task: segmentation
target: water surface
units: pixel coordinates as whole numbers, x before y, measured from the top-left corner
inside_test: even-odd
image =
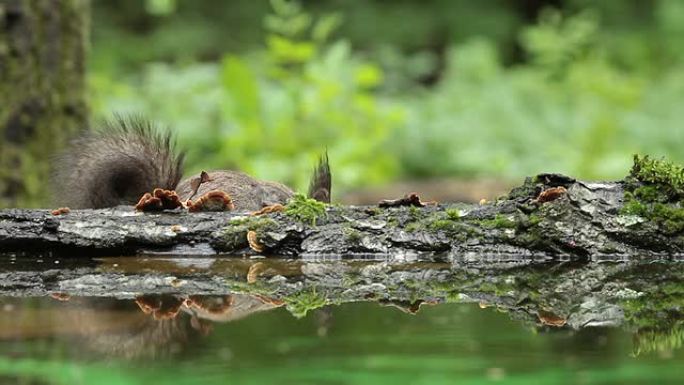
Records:
[[[534,274],[548,270],[542,281],[531,280],[529,268],[506,269],[500,286],[494,272],[468,267],[469,275],[452,265],[391,266],[406,285],[392,288],[389,277],[369,285],[385,285],[385,289],[363,299],[321,284],[333,282],[329,271],[321,272],[319,263],[306,267],[302,261],[295,262],[305,272],[297,275],[290,262],[280,261],[279,269],[266,281],[281,286],[290,284],[303,290],[313,281],[315,296],[304,311],[288,302],[295,298],[291,292],[280,293],[271,286],[260,286],[260,293],[233,285],[231,293],[219,294],[148,293],[126,297],[117,291],[116,297],[75,295],[53,291],[50,295],[14,296],[21,288],[3,285],[4,297],[0,297],[0,383],[41,384],[486,384],[678,384],[684,382],[682,364],[679,280],[662,271],[678,272],[679,264],[638,269],[658,280],[649,291],[632,277],[635,268],[621,265],[534,268]],[[602,272],[605,282],[574,299],[575,292],[562,286],[577,274],[590,281],[589,271]],[[411,273],[424,274],[435,269],[445,281],[429,290],[418,287]],[[52,269],[41,272],[66,288],[75,275],[63,278]],[[114,262],[98,260],[95,269],[110,275]],[[367,272],[387,265],[363,261],[361,269]],[[67,269],[93,275],[93,262],[88,269],[73,264]],[[220,271],[211,273],[211,279],[229,276],[223,264]],[[182,279],[205,279],[195,271]],[[488,277],[477,285],[471,276]],[[327,293],[324,302],[316,302],[322,292]],[[289,278],[280,278],[284,270],[290,272]],[[623,321],[617,322],[613,313],[622,315]],[[627,284],[635,293],[625,292]],[[576,319],[591,319],[579,324]],[[346,282],[360,288],[358,282]]]

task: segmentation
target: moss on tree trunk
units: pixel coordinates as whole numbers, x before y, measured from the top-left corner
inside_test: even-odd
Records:
[[[87,111],[85,99],[85,61],[89,13],[88,0],[0,0],[0,206],[37,206],[46,204],[48,195],[46,180],[49,176],[50,158],[56,148],[60,147],[70,135],[86,125]]]

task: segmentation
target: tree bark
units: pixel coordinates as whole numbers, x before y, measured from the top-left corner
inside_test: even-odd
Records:
[[[87,0],[0,0],[0,207],[35,207],[46,204],[48,195],[46,180],[49,176],[50,156],[72,134],[86,125],[87,111],[85,97],[85,61],[88,32],[89,9]]]
[[[333,255],[382,257],[398,260],[433,260],[464,261],[508,258],[515,261],[545,259],[616,260],[679,255],[684,248],[684,237],[648,219],[621,213],[625,193],[623,182],[590,183],[555,174],[543,174],[512,190],[506,198],[481,205],[454,204],[419,207],[355,207],[327,206],[325,214],[314,220],[284,213],[250,216],[246,213],[190,213],[178,210],[159,213],[136,213],[132,207],[125,206],[101,210],[75,210],[67,214],[55,216],[44,210],[0,210],[0,251],[43,251],[81,256],[97,254],[130,255],[142,252],[162,252],[181,255],[212,255],[218,253],[237,255],[273,255],[303,257]],[[252,242],[247,242],[250,230]]]

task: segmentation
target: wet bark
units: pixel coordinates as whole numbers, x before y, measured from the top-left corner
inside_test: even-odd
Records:
[[[0,0],[0,207],[35,207],[47,202],[46,180],[49,174],[50,157],[54,150],[62,145],[69,135],[86,126],[87,112],[85,100],[85,59],[88,28],[88,0]]]
[[[136,213],[133,208],[124,206],[106,210],[75,210],[55,217],[45,210],[0,210],[0,251],[47,251],[75,257],[93,255],[131,255],[142,252],[160,252],[179,255],[212,255],[218,253],[234,255],[275,255],[304,258],[313,256],[338,255],[353,257],[369,256],[405,260],[479,261],[494,257],[519,261],[552,259],[605,260],[636,259],[679,255],[684,247],[684,238],[645,218],[621,213],[624,197],[623,182],[593,183],[578,181],[562,175],[544,174],[530,179],[500,200],[480,205],[453,204],[418,207],[398,207],[382,208],[375,206],[353,207],[328,206],[325,214],[314,220],[281,213],[253,216],[242,213],[189,213],[177,210],[160,213]],[[253,242],[248,242],[248,232]]]

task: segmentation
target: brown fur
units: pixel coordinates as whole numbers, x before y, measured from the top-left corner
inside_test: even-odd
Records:
[[[199,197],[211,191],[218,190],[226,192],[231,198],[234,206],[236,210],[245,211],[253,211],[258,210],[265,206],[277,203],[285,204],[289,198],[293,195],[293,191],[286,186],[276,182],[261,181],[241,172],[228,170],[208,171],[209,180],[200,184],[196,192],[195,197]],[[184,180],[179,184],[176,190],[182,200],[188,200],[193,194],[193,187],[191,182],[196,177],[192,177]]]
[[[177,153],[170,133],[160,134],[152,123],[138,117],[118,117],[113,121],[105,123],[103,127],[74,140],[68,150],[58,159],[53,179],[58,204],[75,208],[101,208],[125,204],[134,205],[143,195],[156,189],[175,190],[182,201],[202,196],[208,192],[217,190],[228,193],[236,210],[245,211],[256,211],[265,206],[285,203],[295,192],[281,183],[259,180],[239,171],[225,170],[211,171],[202,176],[196,175],[181,181],[184,153]],[[324,202],[330,202],[331,177],[327,154],[319,160],[311,181],[309,196]]]
[[[176,154],[171,134],[160,134],[152,123],[139,117],[117,117],[112,121],[105,122],[98,130],[85,134],[71,142],[68,151],[64,152],[56,161],[57,166],[52,178],[58,204],[75,208],[99,208],[115,206],[121,204],[134,204],[145,193],[157,188],[174,190],[181,177],[184,153]]]

